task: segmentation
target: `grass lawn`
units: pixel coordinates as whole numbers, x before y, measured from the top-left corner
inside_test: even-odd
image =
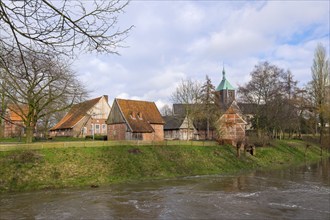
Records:
[[[112,183],[167,178],[173,178],[183,176],[232,173],[257,169],[273,169],[300,164],[306,161],[316,161],[320,159],[320,148],[314,144],[305,151],[306,144],[302,141],[282,141],[273,142],[272,147],[257,148],[255,156],[242,153],[240,158],[236,158],[236,149],[230,146],[222,146],[216,145],[212,146],[180,145],[158,146],[136,146],[132,145],[112,146],[90,147],[50,148],[31,150],[17,150],[0,152],[0,192],[33,190],[40,189],[72,187],[95,186],[108,185]],[[323,157],[330,157],[329,152],[324,152]]]

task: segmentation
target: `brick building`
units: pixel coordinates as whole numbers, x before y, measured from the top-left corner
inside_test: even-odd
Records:
[[[3,118],[2,119],[4,123],[2,128],[3,130],[3,136],[6,137],[18,137],[24,135],[24,130],[25,126],[22,118],[27,111],[27,106],[22,106],[18,107],[10,104],[7,108]]]
[[[107,122],[108,126],[108,140],[136,140],[159,141],[164,141],[164,122],[154,102],[132,100],[118,99],[116,98],[113,103]]]
[[[96,135],[107,135],[107,129],[106,120],[109,114],[111,108],[108,102],[108,97],[109,96],[105,95],[100,97],[83,102],[72,106],[72,107],[69,111],[54,127],[50,129],[50,137],[58,136],[77,137],[82,137]]]

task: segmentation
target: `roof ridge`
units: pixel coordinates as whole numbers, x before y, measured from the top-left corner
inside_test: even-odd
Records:
[[[101,99],[103,96],[95,98],[88,100],[72,105],[70,109],[58,123],[49,130],[52,130],[70,128],[74,127],[80,120],[86,116],[88,111],[94,107]]]
[[[141,102],[154,103],[153,101],[148,101],[140,100],[128,99],[118,98],[114,98],[117,100],[130,101]]]

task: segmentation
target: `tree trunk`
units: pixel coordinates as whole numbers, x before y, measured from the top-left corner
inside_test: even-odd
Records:
[[[48,136],[48,127],[49,121],[47,118],[47,122],[46,120],[44,127],[45,125],[43,133],[44,138],[46,138],[47,140]]]
[[[209,117],[207,117],[207,138],[205,139],[210,139],[209,136],[209,129],[210,131],[209,126]]]
[[[27,126],[26,129],[26,143],[32,143],[33,137],[33,132],[34,126]]]
[[[4,125],[5,127],[4,122],[3,124],[1,120],[0,127],[0,138],[3,138],[4,136]]]

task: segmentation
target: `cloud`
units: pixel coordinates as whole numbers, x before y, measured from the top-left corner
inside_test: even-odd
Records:
[[[177,18],[175,23],[177,27],[178,27],[185,30],[190,32],[195,30],[199,28],[203,25],[203,21],[205,20],[205,12],[196,5],[193,4],[189,2],[180,7],[177,7],[176,14]]]
[[[170,102],[170,97],[180,80],[190,78],[201,81],[205,81],[205,75],[209,75],[214,85],[218,85],[222,78],[222,66],[224,62],[228,80],[236,87],[245,83],[250,79],[249,74],[257,63],[266,60],[285,69],[290,69],[297,79],[303,84],[310,79],[310,68],[317,43],[321,42],[329,49],[329,1],[254,1],[238,2],[216,1],[181,1],[177,2],[167,1],[131,1],[124,15],[120,17],[119,24],[125,27],[133,24],[135,27],[126,40],[127,47],[120,50],[121,56],[107,55],[94,56],[86,55],[80,58],[76,63],[75,68],[81,79],[92,92],[91,97],[108,94],[111,99],[117,97],[155,101],[160,105]]]

